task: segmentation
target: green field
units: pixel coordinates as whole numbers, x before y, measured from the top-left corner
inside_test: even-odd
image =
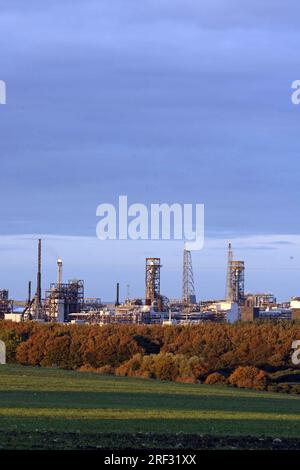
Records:
[[[163,435],[177,435],[176,443],[185,435],[224,436],[238,436],[294,438],[300,437],[300,400],[298,396],[251,391],[231,388],[224,386],[208,386],[173,383],[150,380],[122,378],[44,368],[33,368],[9,365],[0,367],[0,447],[5,448],[89,447],[114,446],[134,445],[131,440],[135,438],[140,442],[158,439]]]

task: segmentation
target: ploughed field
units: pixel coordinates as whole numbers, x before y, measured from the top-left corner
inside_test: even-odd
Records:
[[[300,448],[300,396],[238,389],[222,386],[210,386],[118,377],[53,369],[8,365],[0,367],[0,449],[37,449],[158,448]]]

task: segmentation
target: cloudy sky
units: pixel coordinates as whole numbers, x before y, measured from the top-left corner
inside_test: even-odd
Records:
[[[204,298],[224,296],[226,245],[230,238],[235,244],[237,258],[245,259],[247,271],[246,289],[256,291],[274,291],[280,299],[300,294],[299,275],[300,271],[299,212],[300,190],[300,107],[291,103],[291,82],[300,78],[299,55],[300,36],[299,21],[300,6],[298,0],[268,0],[262,1],[222,0],[56,0],[49,2],[14,0],[0,0],[0,79],[7,83],[7,105],[0,107],[0,187],[1,199],[0,238],[1,287],[9,287],[13,297],[25,297],[27,279],[34,279],[36,238],[41,233],[45,241],[44,286],[55,279],[55,259],[58,254],[65,259],[65,274],[69,277],[85,277],[87,294],[112,299],[115,282],[130,283],[132,295],[143,295],[144,256],[160,255],[163,263],[162,284],[164,293],[171,297],[180,295],[182,245],[175,242],[102,242],[96,239],[96,206],[102,202],[116,203],[120,194],[126,194],[132,203],[205,203],[205,249],[193,256],[198,297]]]

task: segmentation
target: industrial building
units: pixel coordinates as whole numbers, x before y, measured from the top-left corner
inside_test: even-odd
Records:
[[[51,284],[50,289],[46,291],[46,296],[44,304],[44,313],[46,318],[50,320],[55,320],[59,322],[68,322],[70,314],[81,312],[83,310],[84,300],[84,281],[75,279],[73,280],[69,280],[68,283],[55,283]]]
[[[235,302],[239,305],[242,305],[244,302],[244,276],[245,268],[244,261],[237,261],[233,259],[233,252],[231,243],[229,243],[228,248],[227,278],[226,289],[226,300],[229,302]]]
[[[0,319],[4,319],[5,314],[10,313],[13,311],[13,301],[9,299],[9,291],[5,289],[1,290],[0,291]]]
[[[120,284],[116,283],[116,298],[114,303],[104,305],[100,298],[85,298],[84,281],[79,279],[63,280],[63,262],[61,258],[57,258],[57,278],[55,283],[51,283],[42,298],[42,240],[38,239],[36,288],[35,295],[31,296],[32,282],[28,282],[28,295],[23,307],[14,309],[14,303],[9,297],[9,290],[0,290],[0,319],[16,321],[29,321],[71,323],[93,323],[101,325],[110,324],[160,324],[164,325],[191,324],[196,324],[204,322],[224,322],[233,323],[237,321],[280,320],[300,320],[300,297],[295,297],[289,302],[282,304],[277,303],[275,295],[268,293],[245,293],[245,261],[235,260],[231,243],[228,246],[226,284],[226,292],[225,299],[201,301],[197,302],[195,287],[191,252],[184,247],[183,253],[182,298],[170,300],[165,296],[161,294],[161,270],[162,266],[160,257],[145,258],[145,299],[130,299],[128,284],[125,302],[120,301]]]

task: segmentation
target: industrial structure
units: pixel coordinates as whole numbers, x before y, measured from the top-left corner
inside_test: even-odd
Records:
[[[300,297],[293,297],[291,300],[290,304],[292,320],[300,320]]]
[[[246,294],[244,290],[244,277],[245,267],[244,262],[234,260],[232,247],[230,242],[228,248],[228,254],[226,284],[226,295],[225,299],[201,301],[197,302],[195,290],[191,252],[184,247],[183,260],[182,298],[170,300],[161,294],[161,258],[146,258],[145,275],[145,299],[137,298],[130,300],[129,285],[126,290],[126,297],[123,303],[120,298],[120,284],[116,283],[116,298],[114,302],[104,304],[100,298],[84,298],[84,280],[72,279],[67,282],[63,281],[63,262],[61,257],[57,258],[57,275],[56,282],[51,284],[42,298],[42,240],[38,239],[37,262],[36,291],[32,298],[32,283],[28,282],[28,292],[26,301],[14,303],[9,297],[9,290],[0,290],[0,320],[52,322],[67,323],[94,323],[99,325],[112,324],[160,324],[164,325],[189,324],[195,324],[205,322],[226,322],[233,323],[239,320],[248,322],[262,320],[300,320],[300,297],[296,297],[280,305],[272,293],[260,293]]]
[[[267,293],[258,293],[251,296],[253,299],[253,303],[255,307],[266,308],[271,308],[276,306],[277,302],[276,298],[273,294]],[[248,299],[250,295],[248,293]]]
[[[115,306],[119,306],[120,304],[120,285],[121,284],[117,283],[116,288],[116,299]]]
[[[13,308],[13,301],[9,299],[9,291],[5,289],[1,290],[0,291],[0,319],[4,319],[6,313],[8,313],[12,312]]]
[[[74,313],[78,313],[82,311],[84,303],[84,281],[75,279],[73,280],[69,280],[68,283],[54,283],[50,285],[50,289],[46,291],[46,296],[44,306],[44,314],[47,319],[62,322],[66,322],[70,320],[69,315]]]
[[[38,241],[38,259],[37,280],[37,287],[32,310],[36,319],[38,319],[42,320],[43,318],[43,313],[41,287],[41,273],[42,251],[42,242],[40,238]]]
[[[183,262],[183,273],[182,296],[182,304],[187,307],[191,305],[196,305],[196,298],[194,282],[194,278],[192,262],[191,252],[184,247]]]
[[[245,299],[244,292],[244,276],[245,268],[244,261],[235,261],[233,258],[233,252],[231,243],[229,243],[228,248],[227,274],[226,289],[226,300],[229,302],[235,302],[239,305],[243,304]]]
[[[57,263],[57,285],[59,288],[62,284],[62,275],[63,263],[61,258],[58,258]]]
[[[146,269],[145,278],[146,286],[145,305],[150,306],[154,306],[158,310],[162,310],[162,300],[160,290],[160,282],[161,262],[160,258],[146,258]]]

